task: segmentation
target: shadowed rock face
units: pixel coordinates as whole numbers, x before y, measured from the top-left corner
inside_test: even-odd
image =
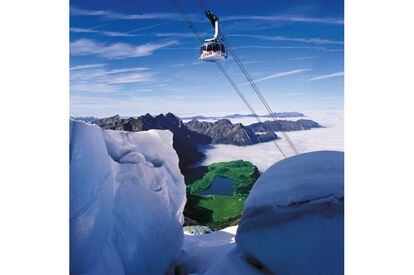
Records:
[[[316,122],[311,120],[301,119],[296,121],[282,120],[278,120],[277,122],[273,121],[268,121],[257,123],[252,124],[248,126],[251,129],[255,132],[276,131],[289,131],[308,130],[312,128],[318,128],[323,127]]]
[[[177,153],[180,160],[179,165],[181,170],[204,157],[202,153],[197,150],[197,144],[208,144],[212,141],[210,138],[188,130],[182,121],[177,117],[171,113],[167,113],[166,115],[162,114],[154,117],[149,114],[135,118],[133,117],[124,119],[119,117],[119,115],[107,118],[100,119],[94,122],[104,129],[120,130],[136,132],[154,129],[169,130],[173,133],[173,146]]]
[[[185,123],[189,130],[208,136],[211,138],[213,144],[231,144],[241,146],[250,145],[255,144],[261,142],[261,141],[251,129],[247,127],[240,123],[232,124],[230,120],[226,119],[222,119],[215,122],[202,122],[195,120]],[[266,141],[278,138],[274,135],[271,137],[267,135]]]

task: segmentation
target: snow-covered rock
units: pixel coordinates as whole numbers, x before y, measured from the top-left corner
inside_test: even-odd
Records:
[[[126,180],[144,184],[157,194],[164,202],[168,202],[166,208],[172,211],[181,224],[184,222],[183,212],[186,200],[184,178],[178,167],[178,157],[172,145],[173,134],[167,130],[153,130],[138,132],[134,132],[103,130],[104,139],[108,149],[108,153],[115,162],[114,169],[116,171],[115,180],[115,186]]]
[[[185,234],[183,252],[177,264],[180,274],[201,274],[207,271],[211,266],[235,247],[235,229],[231,230],[222,229],[224,230],[212,232],[213,233],[195,235]]]
[[[237,226],[233,226],[207,234],[199,235],[185,235],[183,251],[181,256],[177,264],[177,271],[181,274],[204,274],[211,275],[222,274],[237,275],[241,274],[248,275],[260,275],[264,273],[259,269],[247,262],[244,256],[237,248],[235,241]]]
[[[172,146],[172,135],[169,131],[155,130],[144,132],[127,132],[102,130],[98,126],[71,120],[70,127],[70,240],[71,249],[70,256],[71,274],[164,274],[173,267],[174,262],[180,254],[183,245],[182,214],[185,203],[185,186],[183,177],[178,168],[178,158]]]
[[[70,128],[70,235],[71,252],[70,250],[71,271],[78,273],[86,271],[92,268],[102,252],[111,230],[112,209],[113,199],[113,177],[110,160],[106,148],[100,128],[91,126],[85,123],[71,121]]]
[[[273,165],[258,179],[247,198],[236,237],[237,247],[247,260],[276,274],[343,274],[344,225],[343,152],[327,151],[320,151],[298,155],[281,161]]]
[[[184,226],[183,228],[184,234],[189,235],[199,235],[206,234],[214,232],[214,230],[207,226],[193,225],[191,226]]]

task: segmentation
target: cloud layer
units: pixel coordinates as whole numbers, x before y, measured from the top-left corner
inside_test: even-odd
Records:
[[[89,39],[78,39],[70,44],[70,48],[72,56],[97,55],[109,59],[121,59],[139,57],[148,56],[153,54],[157,50],[173,45],[178,44],[176,40],[159,43],[148,43],[137,46],[121,42],[109,44],[102,43]]]
[[[309,71],[311,70],[307,68],[303,69],[297,69],[283,72],[279,72],[274,74],[254,80],[256,83],[271,79],[287,76],[298,74]]]
[[[271,41],[279,41],[300,42],[304,43],[323,44],[343,44],[343,42],[341,41],[336,41],[334,40],[315,37],[313,38],[300,38],[281,36],[256,35],[250,34],[231,34],[227,36],[236,37],[241,37],[252,38]]]
[[[302,16],[284,15],[263,16],[261,15],[237,15],[235,16],[224,16],[223,15],[222,20],[259,20],[275,22],[276,21],[285,21],[296,22],[311,23],[330,24],[339,25],[343,25],[344,23],[343,19],[333,18],[326,18],[306,17]]]
[[[344,76],[344,72],[342,71],[343,72],[338,72],[327,74],[321,75],[308,79],[308,81],[316,81],[320,80],[327,79],[335,77],[340,77]]]

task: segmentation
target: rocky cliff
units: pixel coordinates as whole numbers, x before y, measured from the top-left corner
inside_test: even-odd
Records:
[[[182,121],[177,117],[171,113],[167,113],[166,115],[162,114],[154,117],[149,114],[137,117],[132,117],[123,119],[118,115],[112,117],[100,119],[95,122],[96,124],[105,129],[119,130],[137,132],[153,129],[170,130],[173,134],[173,148],[176,150],[180,160],[179,164],[181,171],[187,166],[201,159],[205,155],[197,150],[197,144],[208,144],[212,141],[210,138],[188,130]]]
[[[268,121],[257,123],[252,124],[248,126],[251,129],[255,132],[278,131],[289,131],[310,130],[308,129],[323,127],[316,122],[311,120],[301,119],[300,119],[296,121],[284,120],[272,121]]]
[[[255,144],[261,142],[261,141],[251,129],[247,127],[240,123],[232,124],[230,120],[226,119],[222,119],[215,122],[204,122],[193,120],[185,124],[189,130],[205,135],[211,138],[213,144],[231,144],[241,146],[250,145]],[[267,141],[272,139],[276,139],[278,137],[272,133],[268,133],[273,137],[267,136]]]

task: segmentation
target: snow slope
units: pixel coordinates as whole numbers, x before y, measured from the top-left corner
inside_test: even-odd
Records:
[[[255,259],[272,272],[278,274],[343,274],[344,227],[343,212],[344,203],[343,153],[332,151],[319,151],[298,155],[281,161],[270,167],[257,181],[251,191],[246,201],[236,237],[238,247],[243,254]]]
[[[237,226],[233,226],[212,233],[201,235],[185,235],[183,251],[179,261],[177,262],[179,274],[209,274],[213,275],[220,274],[247,274],[258,275],[263,274],[244,260],[243,256],[238,250],[235,241],[235,235],[237,230]]]
[[[168,131],[153,130],[139,133],[101,130],[98,126],[71,120],[70,127],[70,257],[71,274],[164,274],[173,267],[174,262],[180,254],[183,245],[182,214],[185,203],[185,186],[183,177],[178,168],[178,158],[172,146],[172,134]]]

